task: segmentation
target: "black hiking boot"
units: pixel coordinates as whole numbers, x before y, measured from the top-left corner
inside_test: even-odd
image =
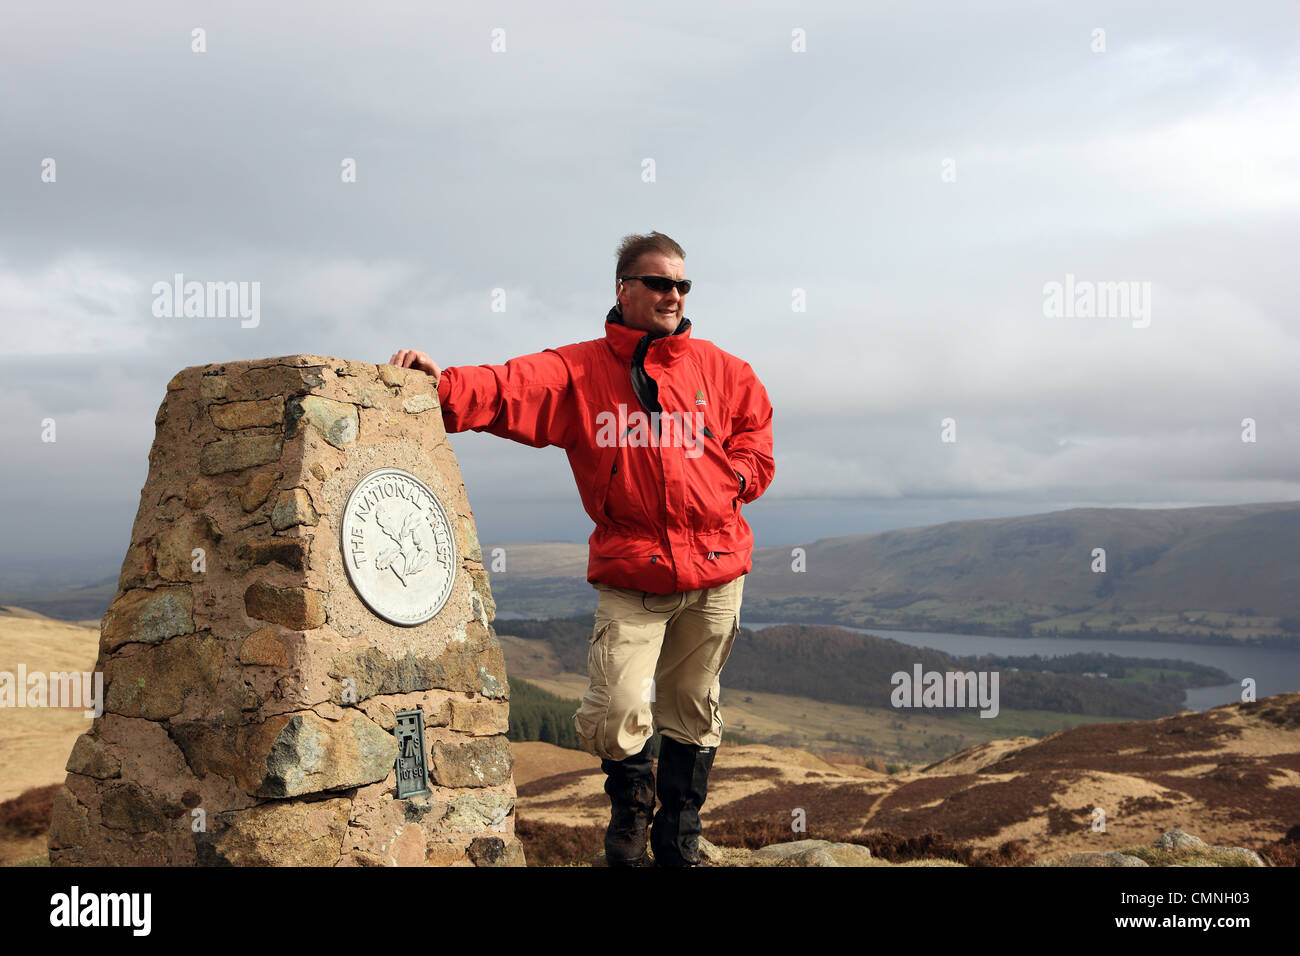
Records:
[[[700,866],[698,845],[702,830],[699,814],[707,796],[707,782],[717,749],[684,744],[662,734],[657,776],[657,790],[660,806],[652,821],[651,838],[655,866]]]
[[[648,865],[650,861],[646,851],[648,829],[655,807],[655,786],[651,736],[639,753],[620,761],[602,759],[601,768],[607,775],[604,788],[611,801],[611,818],[604,840],[607,865],[611,867]]]

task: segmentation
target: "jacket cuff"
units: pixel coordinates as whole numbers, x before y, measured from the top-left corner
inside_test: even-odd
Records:
[[[440,407],[445,408],[451,391],[451,384],[448,375],[448,369],[442,369],[439,379],[437,389],[437,393]]]
[[[744,488],[738,496],[738,500],[742,502],[748,502],[753,500],[753,475],[749,468],[739,461],[732,460],[731,465],[732,469],[744,478]]]

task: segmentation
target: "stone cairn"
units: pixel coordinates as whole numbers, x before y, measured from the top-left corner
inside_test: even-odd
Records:
[[[104,712],[75,743],[55,803],[48,843],[52,865],[525,865],[513,818],[515,795],[508,730],[508,690],[503,655],[491,625],[495,610],[466,492],[443,426],[432,377],[398,367],[300,355],[184,369],[173,378],[158,413],[149,469],[115,597],[102,622],[97,669],[105,674]],[[349,581],[339,529],[348,496],[364,475],[387,466],[413,473],[438,497],[455,537],[455,565],[444,606],[430,621],[412,627],[390,623],[370,610]],[[396,713],[422,709],[429,794],[396,798]]]

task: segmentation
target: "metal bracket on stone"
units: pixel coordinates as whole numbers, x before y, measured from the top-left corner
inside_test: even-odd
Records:
[[[424,737],[424,715],[422,709],[397,712],[395,734],[398,741],[398,754],[396,762],[397,800],[430,793]]]

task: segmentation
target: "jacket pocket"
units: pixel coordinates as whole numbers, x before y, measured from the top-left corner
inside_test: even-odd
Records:
[[[629,446],[612,449],[615,453],[608,466],[606,491],[602,504],[603,519],[613,525],[643,535],[654,532],[662,525],[663,497],[661,470],[656,448]]]
[[[616,473],[618,461],[618,447],[603,448],[598,459],[594,476],[593,502],[594,508],[593,520],[600,521],[600,516],[608,516],[607,507],[611,484]]]
[[[700,450],[696,456],[685,458],[688,480],[688,505],[694,526],[708,533],[720,530],[734,523],[739,512],[740,480],[717,436],[708,428],[700,437]]]
[[[741,549],[740,542],[736,533],[729,529],[695,534],[695,546],[698,551],[702,552],[707,560],[717,560],[720,555],[728,555]]]
[[[632,589],[641,592],[669,593],[675,590],[675,568],[666,544],[658,539],[637,535],[625,535],[617,528],[598,529],[598,538],[591,543],[591,572],[595,579],[614,586]]]
[[[600,557],[614,558],[658,556],[661,562],[664,545],[658,538],[646,538],[621,535],[615,530],[612,539],[592,545],[592,553]]]

